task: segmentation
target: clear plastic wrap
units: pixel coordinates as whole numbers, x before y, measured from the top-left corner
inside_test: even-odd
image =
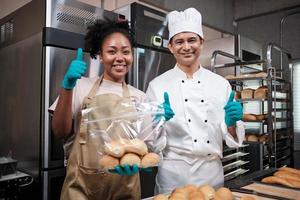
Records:
[[[114,105],[114,109],[98,106],[82,110],[82,115],[83,123],[87,130],[88,136],[87,145],[91,148],[95,149],[99,162],[98,169],[105,170],[113,169],[118,165],[133,165],[135,164],[140,168],[156,167],[161,159],[161,151],[165,145],[165,139],[162,127],[165,122],[163,106],[155,102],[140,102],[135,100],[127,101],[120,99],[121,100]]]

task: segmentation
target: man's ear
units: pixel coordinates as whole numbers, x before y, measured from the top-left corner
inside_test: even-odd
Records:
[[[173,55],[172,45],[169,43],[168,44],[168,48]]]

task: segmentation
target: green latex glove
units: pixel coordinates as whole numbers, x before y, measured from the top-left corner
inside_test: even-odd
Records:
[[[225,112],[225,122],[227,126],[228,127],[235,126],[236,122],[242,119],[243,115],[243,109],[241,103],[234,101],[234,93],[232,90],[228,101],[225,107],[224,106]]]
[[[109,170],[109,172],[114,173],[125,176],[131,176],[139,172],[139,168],[136,164],[131,166],[129,165],[121,165],[123,166],[119,165],[114,168],[116,169]]]
[[[175,114],[172,109],[170,105],[169,97],[167,92],[164,92],[164,103],[161,104],[161,106],[162,106],[164,110],[164,114],[163,115],[161,114],[157,114],[155,117],[155,121],[158,121],[162,118],[160,117],[164,117],[166,121],[170,120]]]
[[[86,63],[87,62],[83,61],[83,51],[80,47],[77,51],[77,58],[73,60],[72,60],[62,82],[62,87],[65,89],[70,90],[74,88],[76,84],[77,79],[79,79],[85,74],[86,70]]]

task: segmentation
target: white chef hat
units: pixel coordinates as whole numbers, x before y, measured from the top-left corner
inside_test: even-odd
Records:
[[[194,8],[189,8],[187,9],[179,12],[177,11],[173,11],[169,13],[168,12],[167,18],[169,33],[169,41],[175,35],[182,32],[192,32],[198,34],[203,40],[202,21],[202,17],[200,13]]]

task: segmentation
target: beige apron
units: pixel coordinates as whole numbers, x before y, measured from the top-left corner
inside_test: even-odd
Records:
[[[61,200],[140,200],[141,195],[139,173],[132,176],[123,176],[116,174],[108,173],[103,171],[99,171],[99,158],[96,150],[95,145],[91,145],[88,141],[90,136],[87,133],[88,128],[86,123],[83,123],[85,116],[81,117],[81,112],[78,116],[81,122],[80,128],[76,135],[68,161],[66,176],[62,190],[61,196]],[[89,119],[96,119],[105,116],[109,116],[117,112],[129,110],[119,102],[130,102],[129,95],[129,91],[126,83],[123,83],[123,97],[113,94],[104,94],[95,96],[103,78],[99,78],[96,82],[86,98],[84,100],[82,109],[84,109],[99,106],[107,108],[100,113],[96,111],[94,113],[91,111],[88,116]],[[109,124],[108,122],[98,125],[105,129]]]

